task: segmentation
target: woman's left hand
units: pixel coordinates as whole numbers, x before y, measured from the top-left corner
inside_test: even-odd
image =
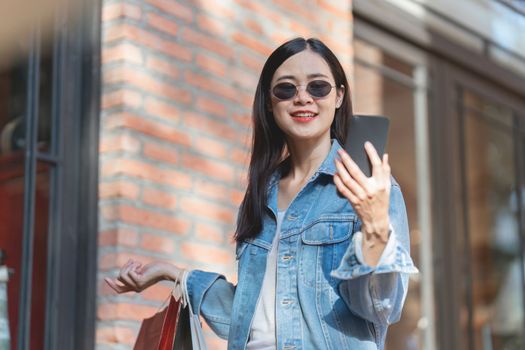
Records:
[[[384,154],[382,161],[374,147],[370,142],[365,142],[365,148],[372,165],[372,177],[367,177],[345,151],[341,149],[339,153],[341,160],[336,159],[336,164],[337,172],[334,176],[334,181],[337,188],[343,196],[347,198],[360,218],[362,223],[361,230],[364,234],[364,238],[370,248],[381,242],[380,246],[384,246],[388,240],[389,226],[389,218],[388,214],[390,193],[391,189],[391,170],[388,161],[388,155]]]

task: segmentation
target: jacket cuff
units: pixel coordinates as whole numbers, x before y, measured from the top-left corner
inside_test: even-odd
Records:
[[[377,274],[394,272],[405,273],[419,273],[406,249],[400,243],[391,225],[390,230],[389,238],[377,265],[374,267],[367,265],[364,261],[362,250],[362,231],[357,231],[352,237],[352,239],[344,255],[338,268],[331,272],[331,276],[340,279],[354,279],[367,274],[373,273]]]
[[[225,276],[216,273],[199,270],[191,270],[188,274],[186,278],[186,286],[188,291],[188,295],[195,315],[199,315],[202,302],[205,294],[217,279],[221,278],[225,279]]]

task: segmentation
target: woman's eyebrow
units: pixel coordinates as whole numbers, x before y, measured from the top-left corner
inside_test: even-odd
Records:
[[[320,73],[315,73],[307,76],[308,79],[323,77],[328,79],[329,78],[327,75]],[[285,80],[287,79],[296,80],[296,77],[292,75],[286,75],[278,78],[276,81]]]

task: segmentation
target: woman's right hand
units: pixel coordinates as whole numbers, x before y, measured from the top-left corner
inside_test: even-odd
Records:
[[[162,280],[167,280],[178,281],[182,275],[183,270],[169,263],[157,261],[147,264],[143,266],[140,262],[131,259],[121,268],[118,279],[105,278],[106,283],[114,290],[118,293],[124,293],[132,291],[140,292],[152,285]]]

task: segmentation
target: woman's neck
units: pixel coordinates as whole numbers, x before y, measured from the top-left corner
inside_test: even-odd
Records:
[[[290,166],[289,171],[286,177],[293,181],[294,180],[305,180],[311,177],[311,176],[319,167],[331,149],[330,137],[326,138],[325,137],[320,140],[294,141],[288,141],[287,145],[290,155]]]

